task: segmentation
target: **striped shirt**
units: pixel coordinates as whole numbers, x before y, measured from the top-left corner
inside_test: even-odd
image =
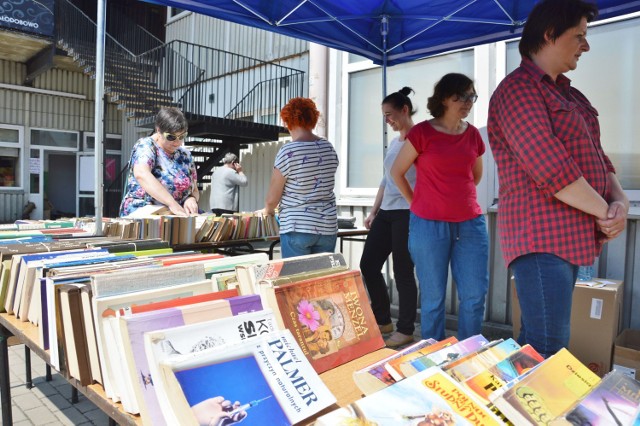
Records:
[[[325,235],[337,234],[337,214],[334,190],[335,182],[335,175],[338,165],[338,157],[331,143],[323,139],[315,141],[298,141],[286,143],[279,151],[276,157],[274,167],[280,171],[286,180],[279,208],[280,233],[298,232]]]
[[[556,199],[553,195],[582,176],[605,200],[609,200],[608,173],[616,173],[613,165],[602,149],[597,112],[583,94],[570,85],[570,80],[562,74],[554,81],[530,60],[525,58],[519,67],[503,80],[492,96],[489,107],[488,124],[489,141],[498,168],[499,190],[498,224],[502,250],[507,265],[519,256],[536,252],[553,254],[573,264],[582,265],[591,264],[600,251],[602,234],[596,225],[595,217],[574,208]]]

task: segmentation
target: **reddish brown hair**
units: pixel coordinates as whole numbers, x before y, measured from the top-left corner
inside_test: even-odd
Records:
[[[292,99],[281,109],[280,116],[282,120],[289,129],[296,128],[302,128],[308,130],[315,128],[317,122],[320,114],[314,102],[310,98],[297,97]]]

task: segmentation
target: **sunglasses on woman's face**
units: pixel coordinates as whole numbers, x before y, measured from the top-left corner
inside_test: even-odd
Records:
[[[186,132],[180,135],[176,135],[168,132],[163,132],[163,135],[165,139],[171,142],[173,142],[179,139],[179,140],[183,140],[187,137],[188,133]]]

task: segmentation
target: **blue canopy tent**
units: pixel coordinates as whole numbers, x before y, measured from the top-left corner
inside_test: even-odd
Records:
[[[535,0],[312,0],[142,0],[152,3],[175,7],[233,22],[287,35],[366,57],[375,63],[383,66],[383,93],[386,93],[386,67],[453,50],[515,37],[519,35],[528,14],[536,2]],[[640,0],[596,0],[600,12],[598,20],[640,11]],[[98,0],[98,44],[104,43],[104,6],[105,0]],[[97,64],[96,99],[100,99],[103,92],[100,70]],[[96,134],[100,134],[98,120],[103,116],[96,101]],[[96,199],[96,218],[102,205],[101,199]],[[96,186],[102,187],[101,175],[99,183],[96,174]],[[98,46],[98,54],[103,49]]]

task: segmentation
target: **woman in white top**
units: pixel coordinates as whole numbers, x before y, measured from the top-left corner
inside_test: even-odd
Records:
[[[280,114],[292,137],[292,141],[285,143],[277,154],[269,188],[265,202],[264,213],[273,215],[279,204],[281,252],[283,258],[323,252],[334,252],[337,235],[337,211],[334,191],[335,175],[338,165],[338,157],[331,143],[311,132],[315,127],[320,114],[311,98],[292,98],[283,109]]]
[[[387,125],[400,134],[391,141],[384,160],[384,175],[375,199],[373,207],[363,224],[370,230],[365,245],[360,264],[360,268],[370,296],[371,306],[381,331],[385,333],[392,333],[385,341],[388,347],[396,347],[412,342],[415,325],[417,306],[417,287],[414,275],[414,267],[408,248],[409,218],[409,205],[398,189],[389,173],[395,159],[405,142],[405,137],[414,124],[411,117],[415,113],[409,95],[413,90],[407,86],[385,97],[382,103],[382,109]],[[390,303],[388,291],[381,270],[390,253],[392,254],[394,275],[399,298],[399,313],[395,333],[391,320]],[[412,165],[405,176],[414,185],[416,176],[415,169]]]

